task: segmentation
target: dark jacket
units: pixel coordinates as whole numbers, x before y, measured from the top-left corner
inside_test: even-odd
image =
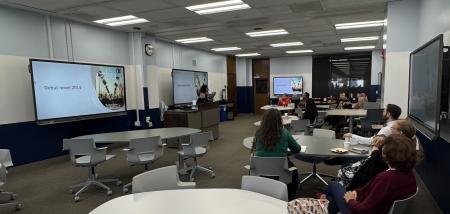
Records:
[[[312,123],[313,123],[318,114],[317,108],[314,102],[315,101],[311,99],[307,99],[306,102],[305,111],[303,115],[304,120],[305,119],[309,119],[311,124]]]
[[[369,181],[380,173],[388,169],[388,165],[382,160],[381,151],[382,148],[378,149],[380,150],[376,150],[372,151],[370,158],[365,162],[363,166],[356,172],[347,189],[348,191],[354,190],[363,186],[367,184]]]

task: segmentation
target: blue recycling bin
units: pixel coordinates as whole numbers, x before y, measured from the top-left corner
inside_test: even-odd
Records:
[[[222,122],[227,120],[227,116],[226,105],[219,105],[220,113],[220,122]]]

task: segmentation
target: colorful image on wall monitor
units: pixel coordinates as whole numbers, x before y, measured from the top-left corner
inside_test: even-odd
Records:
[[[33,80],[33,86],[36,116],[36,120],[40,121],[73,119],[77,117],[90,116],[94,116],[103,117],[107,114],[124,113],[126,110],[125,85],[125,71],[123,66],[117,66],[75,63],[71,63],[55,61],[35,60],[31,59],[30,62]]]
[[[284,94],[293,95],[302,95],[303,93],[303,78],[301,77],[274,77],[273,80],[273,91],[274,95],[280,95]]]

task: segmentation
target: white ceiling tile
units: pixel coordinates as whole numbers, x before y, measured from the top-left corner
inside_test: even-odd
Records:
[[[174,7],[174,5],[166,2],[163,0],[121,0],[119,1],[114,1],[105,3],[104,5],[109,7],[127,12],[130,14],[133,14],[141,12],[156,10],[165,9]]]

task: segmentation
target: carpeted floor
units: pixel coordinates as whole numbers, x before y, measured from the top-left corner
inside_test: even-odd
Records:
[[[112,185],[113,195],[108,197],[105,191],[95,188],[91,188],[81,195],[81,202],[75,202],[67,186],[84,181],[87,177],[87,170],[83,168],[75,168],[67,155],[42,161],[9,169],[7,184],[4,189],[18,194],[18,201],[22,203],[23,209],[16,213],[21,214],[31,213],[38,214],[65,213],[63,214],[87,213],[96,207],[109,200],[123,195],[121,186]],[[210,150],[203,158],[199,158],[199,163],[213,166],[217,177],[211,178],[206,174],[200,174],[196,175],[197,188],[240,188],[241,176],[248,174],[243,166],[249,163],[249,150],[242,146],[242,141],[245,137],[252,136],[256,130],[252,123],[260,119],[257,115],[239,115],[235,120],[220,123],[220,138],[212,143]],[[130,167],[126,161],[125,153],[118,146],[109,149],[108,153],[117,155],[115,158],[97,167],[97,172],[100,178],[120,178],[124,184],[130,182],[133,176],[142,172],[144,167]],[[441,213],[422,181],[418,179],[420,192],[414,199],[405,212],[409,214],[416,213]],[[314,197],[315,193],[324,190],[324,185],[317,180],[310,180],[299,188],[298,197]],[[167,148],[163,157],[149,167],[152,169],[175,164],[177,158],[175,149]],[[293,162],[302,173],[311,170],[311,165],[306,164],[292,158]],[[332,167],[321,164],[318,167],[319,171],[330,174],[335,174],[338,167]]]

